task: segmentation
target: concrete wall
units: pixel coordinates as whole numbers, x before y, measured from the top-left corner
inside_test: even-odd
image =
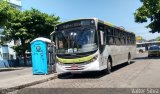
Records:
[[[6,60],[0,60],[0,68],[3,68],[10,67],[9,64],[10,63]]]

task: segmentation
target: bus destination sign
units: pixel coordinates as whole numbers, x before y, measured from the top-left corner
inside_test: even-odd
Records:
[[[63,24],[58,26],[57,29],[60,30],[66,29],[70,28],[83,26],[88,25],[93,25],[94,24],[94,20],[81,20],[77,21],[67,22]]]

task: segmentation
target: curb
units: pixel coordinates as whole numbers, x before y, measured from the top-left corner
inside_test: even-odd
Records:
[[[58,74],[56,74],[52,77],[51,77],[37,81],[32,82],[25,84],[13,87],[9,88],[3,89],[0,90],[0,94],[4,94],[15,91],[16,90],[22,89],[27,87],[31,86],[42,83],[55,79],[58,77]]]

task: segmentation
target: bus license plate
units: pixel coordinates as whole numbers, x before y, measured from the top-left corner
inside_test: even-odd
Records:
[[[78,66],[76,65],[72,65],[71,68],[74,69],[78,69]]]

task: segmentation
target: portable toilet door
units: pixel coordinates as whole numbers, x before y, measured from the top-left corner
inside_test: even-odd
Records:
[[[48,68],[47,61],[47,50],[46,52],[47,48],[47,43],[41,40],[36,40],[31,43],[32,58],[32,68],[33,74],[48,74],[48,69],[47,66]]]

